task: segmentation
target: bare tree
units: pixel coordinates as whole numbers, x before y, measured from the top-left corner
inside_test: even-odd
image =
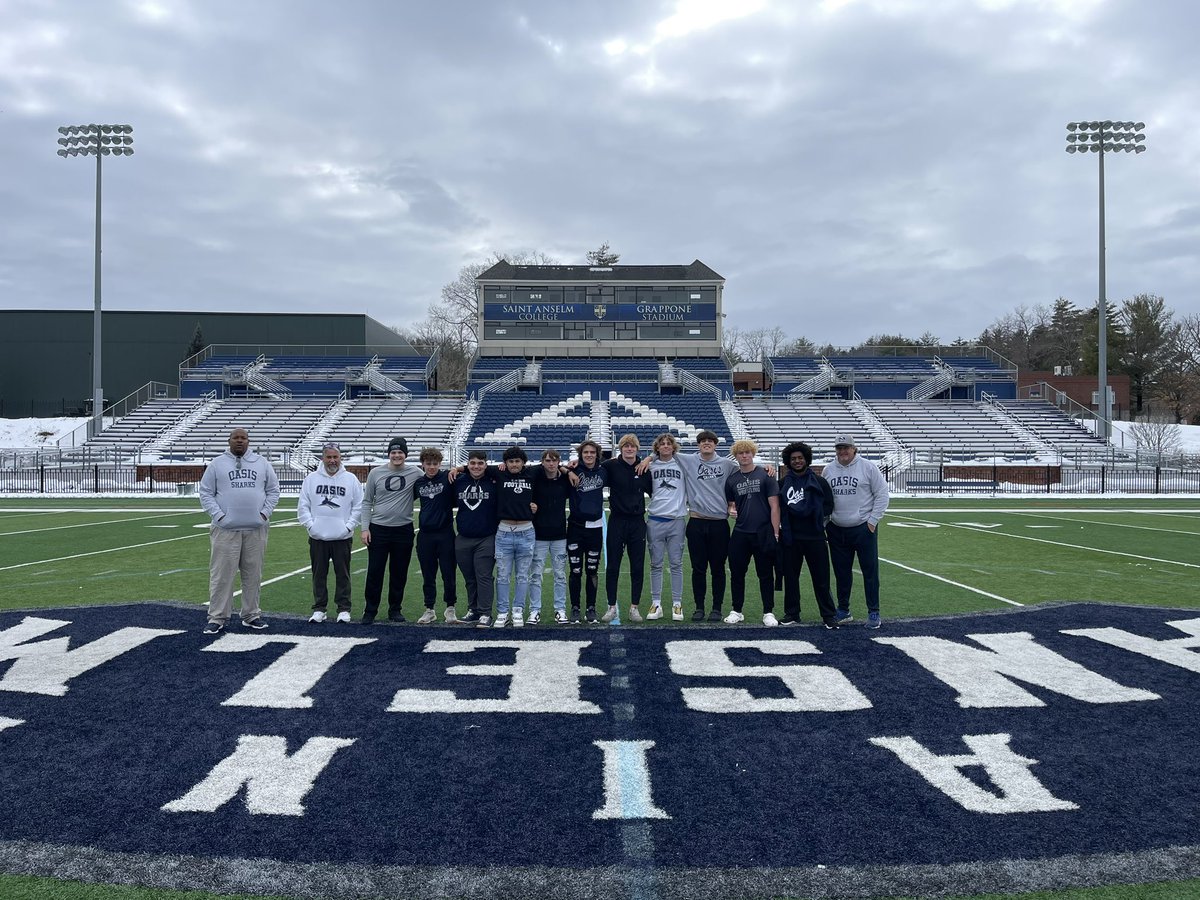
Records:
[[[441,300],[430,307],[428,316],[438,324],[440,329],[460,333],[473,352],[478,342],[477,330],[480,310],[475,279],[483,272],[498,262],[505,261],[515,266],[528,265],[555,265],[558,261],[539,251],[523,251],[508,253],[494,252],[485,262],[469,264],[461,268],[456,279],[444,285],[441,291]]]
[[[742,330],[736,326],[725,326],[722,330],[722,351],[732,365],[743,361],[742,348]]]
[[[586,257],[587,261],[591,266],[604,267],[615,265],[619,262],[620,254],[611,250],[609,242],[605,241],[597,248],[587,252]]]
[[[1160,463],[1167,457],[1179,454],[1181,449],[1181,441],[1179,428],[1168,416],[1151,413],[1148,408],[1146,417],[1134,423],[1130,429],[1136,443],[1139,454],[1145,454]]]

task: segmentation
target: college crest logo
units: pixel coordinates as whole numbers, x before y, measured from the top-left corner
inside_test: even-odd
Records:
[[[605,318],[607,311],[607,307],[603,305],[595,305],[593,308],[595,317],[598,319],[601,319]]]

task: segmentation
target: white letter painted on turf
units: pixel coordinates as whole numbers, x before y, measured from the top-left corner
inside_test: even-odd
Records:
[[[1076,629],[1064,630],[1063,634],[1083,636],[1161,661],[1200,674],[1200,655],[1191,651],[1200,647],[1200,618],[1193,619],[1172,621],[1165,623],[1192,636],[1167,640],[1148,638],[1115,628]]]
[[[519,713],[599,714],[600,707],[581,698],[581,678],[605,675],[602,670],[579,664],[580,652],[592,642],[550,641],[463,641],[431,640],[424,647],[424,653],[468,653],[487,648],[511,648],[517,651],[513,664],[450,666],[446,671],[451,675],[511,677],[507,698],[501,699],[459,699],[453,691],[406,689],[398,690],[387,712],[456,713],[492,712]]]
[[[226,635],[203,649],[207,652],[240,653],[254,651],[274,642],[295,645],[248,682],[234,695],[221,704],[227,706],[244,706],[268,708],[310,708],[314,701],[307,694],[326,673],[331,668],[356,646],[374,642],[374,638],[349,638],[285,636]]]
[[[65,637],[34,643],[23,643],[72,623],[65,620],[25,617],[21,623],[0,631],[0,661],[17,660],[0,679],[0,690],[57,696],[66,695],[68,681],[158,637],[184,633],[178,630],[127,627],[68,651],[69,638]]]
[[[0,731],[3,731],[24,724],[24,720],[8,718],[6,717],[0,717]]]
[[[916,771],[931,785],[969,811],[992,814],[1043,812],[1079,809],[1075,803],[1056,798],[1040,783],[1029,769],[1039,761],[1020,756],[1008,746],[1011,737],[1007,734],[964,735],[963,739],[972,754],[938,756],[911,737],[889,738],[870,738],[872,744],[892,751],[904,763]],[[998,791],[998,795],[980,787],[959,770],[968,766],[981,766]]]
[[[723,713],[849,711],[869,708],[873,705],[841,672],[831,667],[810,665],[776,666],[736,666],[726,653],[728,649],[751,648],[769,655],[819,655],[820,651],[809,642],[768,640],[671,641],[665,645],[671,669],[676,674],[691,676],[749,678],[777,678],[786,685],[792,696],[785,698],[755,698],[747,689],[718,687],[706,688],[686,687],[681,690],[687,708],[704,712]]]
[[[605,805],[592,813],[592,818],[597,820],[618,819],[671,819],[670,815],[654,804],[646,755],[646,751],[654,747],[656,742],[650,740],[630,741],[607,741],[597,740],[592,743],[601,749],[604,755],[604,775]]]
[[[317,778],[338,750],[353,744],[355,739],[312,737],[293,755],[288,756],[286,737],[242,735],[233,754],[219,762],[205,778],[182,797],[163,805],[162,810],[169,812],[213,812],[237,796],[244,786],[246,790],[246,807],[251,814],[303,816],[304,812],[302,801],[311,790]]]
[[[1019,632],[966,635],[989,650],[983,650],[937,637],[873,638],[876,642],[897,647],[946,684],[958,691],[957,703],[963,708],[1037,707],[1046,706],[1042,700],[1012,682],[1010,678],[1035,685],[1086,703],[1115,703],[1160,699],[1156,693],[1121,685],[1035,643],[1031,634]]]

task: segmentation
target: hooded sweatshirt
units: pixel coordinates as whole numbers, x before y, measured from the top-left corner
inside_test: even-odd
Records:
[[[241,458],[227,450],[209,463],[199,483],[198,491],[202,507],[211,517],[215,526],[225,530],[250,530],[264,527],[280,496],[279,482],[273,467],[260,455],[248,449]]]
[[[780,485],[781,519],[781,543],[789,546],[794,540],[805,541],[826,541],[826,534],[824,528],[825,521],[833,512],[834,502],[832,490],[827,481],[807,467],[802,475],[789,470]]]
[[[857,454],[849,465],[843,466],[836,459],[824,467],[822,475],[832,488],[834,496],[833,524],[845,528],[855,527],[867,523],[875,526],[882,518],[889,504],[889,491],[887,483],[875,463]]]
[[[298,504],[298,520],[312,539],[327,541],[345,540],[351,538],[360,513],[363,500],[363,489],[357,477],[340,465],[335,475],[329,475],[323,465],[304,478]]]

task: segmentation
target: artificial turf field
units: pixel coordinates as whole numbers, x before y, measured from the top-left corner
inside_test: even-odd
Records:
[[[1195,587],[1200,561],[1200,500],[1045,498],[895,500],[881,531],[880,542],[884,636],[893,620],[1008,610],[1059,602],[1092,601],[1194,610],[1200,606],[1200,591]],[[194,500],[140,498],[88,500],[0,500],[0,610],[28,610],[168,600],[195,605],[196,628],[203,620],[208,551],[205,521]],[[285,501],[275,518],[265,570],[262,606],[267,617],[304,617],[310,605],[306,544],[302,530],[294,526],[294,501]],[[0,896],[132,897],[152,895],[131,888],[99,887],[10,876],[0,881]],[[1071,897],[1176,897],[1200,895],[1196,881],[1179,881],[1154,888],[1136,885],[1033,895]],[[411,622],[421,610],[419,576],[414,562],[404,608]],[[714,627],[660,623],[633,626],[637,631],[670,630],[691,637]],[[757,591],[752,577],[748,583],[747,624],[759,620]],[[364,553],[355,554],[355,609],[360,609]],[[801,578],[805,622],[816,621],[806,576]],[[600,629],[550,627],[537,628],[537,633],[594,633]],[[365,628],[327,625],[324,633],[365,632]],[[851,605],[859,622],[863,618],[862,596],[857,590]],[[762,628],[741,626],[738,636],[762,638]],[[685,560],[685,611],[691,613],[690,586]],[[546,576],[543,609],[550,608],[550,578]],[[447,630],[440,626],[423,630],[431,637]],[[624,581],[619,596],[628,603]]]

